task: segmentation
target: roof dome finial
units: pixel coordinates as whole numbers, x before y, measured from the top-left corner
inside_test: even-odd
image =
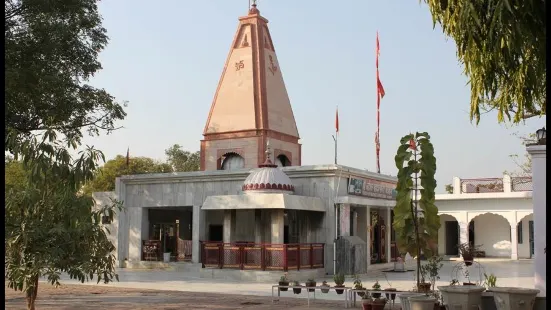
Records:
[[[277,165],[273,164],[273,163],[271,160],[271,153],[269,140],[267,140],[266,145],[266,150],[265,152],[266,156],[265,160],[263,164],[259,165],[259,167],[266,167],[277,168]]]
[[[259,10],[257,8],[256,0],[252,0],[252,2],[251,6],[249,10],[249,14],[259,14]]]

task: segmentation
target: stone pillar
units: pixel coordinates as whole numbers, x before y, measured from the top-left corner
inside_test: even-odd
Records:
[[[207,241],[206,230],[205,211],[201,210],[201,206],[193,206],[192,218],[192,263],[200,263],[201,251],[200,245],[200,241]]]
[[[128,252],[129,223],[129,218],[128,205],[126,202],[126,185],[120,178],[116,178],[115,185],[115,199],[118,201],[122,201],[125,208],[117,215],[118,224],[117,241],[117,255],[118,267],[124,267],[124,261],[128,256]]]
[[[339,217],[340,225],[340,236],[350,236],[350,204],[340,204],[339,209],[340,207],[340,219]]]
[[[271,212],[271,243],[274,244],[283,244],[284,242],[284,210],[282,209],[272,209]]]
[[[503,189],[505,193],[509,193],[512,192],[512,180],[510,176],[505,174],[504,176],[503,174]]]
[[[263,237],[262,239],[263,233],[262,216],[262,210],[254,210],[255,214],[254,219],[255,219],[254,228],[254,237],[255,243],[262,243],[263,241]]]
[[[518,238],[517,231],[517,225],[515,224],[511,224],[511,259],[514,260],[518,260],[518,241],[517,236]]]
[[[386,221],[385,219],[386,225],[386,238],[385,236],[386,242],[386,253],[387,261],[389,264],[392,260],[391,253],[392,253],[391,248],[391,236],[392,228],[391,230],[392,225],[391,218],[391,209],[387,207],[386,214]]]
[[[129,208],[129,231],[132,232],[129,236],[128,240],[129,240],[128,260],[134,262],[141,261],[142,239],[141,240],[142,235],[141,231],[142,227],[142,216],[143,208],[137,207]]]
[[[353,224],[353,228],[351,231],[351,235],[356,236],[358,236],[358,226],[357,228],[358,220],[358,214],[357,210],[353,210],[355,211],[351,211],[351,213]]]
[[[370,206],[366,206],[366,230],[367,234],[366,239],[366,261],[367,267],[368,269],[371,263],[371,228],[372,230],[371,223],[371,217]]]
[[[457,217],[459,228],[459,243],[461,244],[469,242],[469,221],[467,212],[461,212]]]
[[[223,234],[223,242],[226,243],[231,243],[235,237],[234,235],[235,229],[235,219],[236,215],[235,210],[224,210]]]
[[[453,194],[461,194],[461,181],[459,177],[455,177],[454,176],[452,185],[453,187]]]
[[[534,255],[535,283],[535,288],[541,291],[538,296],[546,297],[546,253],[543,251],[546,251],[546,145],[531,145],[527,147],[527,152],[532,156],[532,179],[533,189],[532,193],[534,228]]]

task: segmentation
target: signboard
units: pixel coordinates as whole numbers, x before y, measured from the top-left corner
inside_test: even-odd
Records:
[[[396,184],[391,182],[375,180],[371,179],[349,178],[348,193],[354,195],[363,196],[373,198],[392,200],[396,199]]]

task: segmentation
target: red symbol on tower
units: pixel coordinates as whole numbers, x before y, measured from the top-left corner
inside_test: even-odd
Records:
[[[269,55],[270,66],[268,67],[269,71],[273,74],[271,75],[275,75],[275,72],[277,72],[277,66],[274,65],[273,59],[271,55]]]
[[[243,60],[240,61],[235,63],[235,67],[236,71],[240,71],[239,70],[244,68],[244,64]]]

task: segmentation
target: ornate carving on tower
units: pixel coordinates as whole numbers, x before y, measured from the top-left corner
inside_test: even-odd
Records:
[[[299,142],[299,135],[291,105],[273,43],[267,24],[268,20],[261,16],[254,2],[247,15],[239,18],[239,24],[214,97],[203,134],[204,138],[201,142],[201,169],[204,170],[252,168],[256,167],[264,161],[267,139],[270,139],[273,149],[278,152],[274,157],[274,163],[283,166],[301,164],[301,146]]]

